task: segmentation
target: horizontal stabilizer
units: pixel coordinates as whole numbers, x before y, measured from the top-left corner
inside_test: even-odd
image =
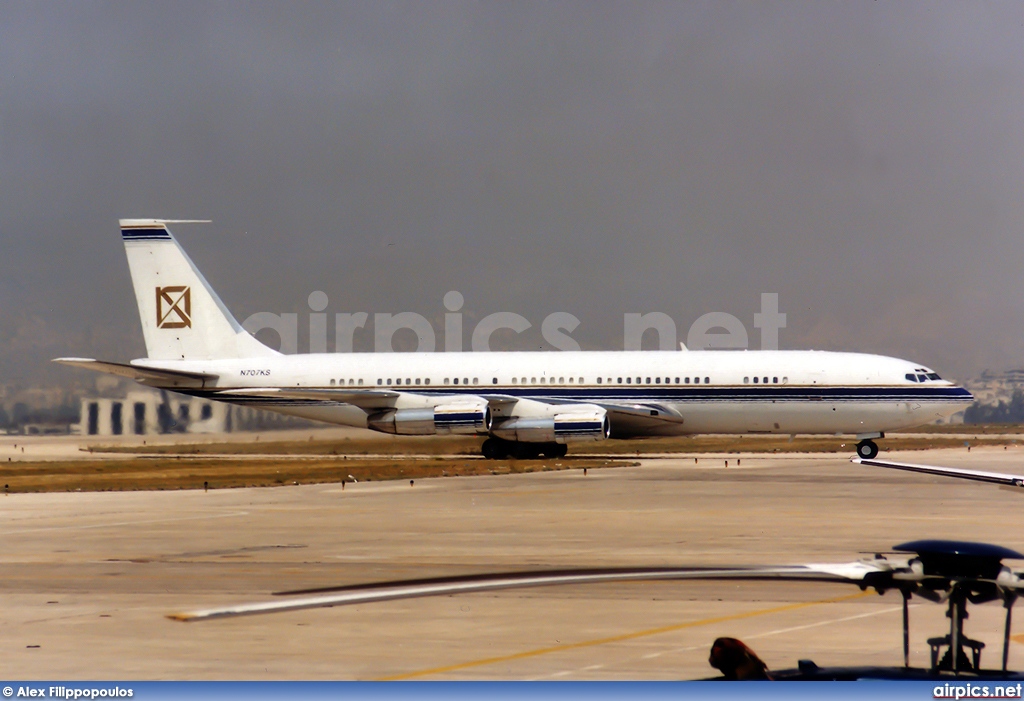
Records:
[[[85,358],[56,358],[53,362],[110,374],[131,379],[145,385],[167,389],[178,388],[202,388],[211,385],[218,377],[218,375],[151,368]]]

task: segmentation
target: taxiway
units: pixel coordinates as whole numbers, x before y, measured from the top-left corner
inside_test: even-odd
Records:
[[[0,669],[11,679],[674,679],[714,676],[706,657],[714,637],[741,637],[774,668],[791,667],[802,657],[824,664],[900,664],[902,657],[898,595],[881,597],[842,585],[790,583],[653,583],[555,587],[391,602],[186,624],[169,620],[166,613],[266,599],[275,591],[491,571],[572,567],[779,564],[846,561],[917,538],[981,540],[1024,551],[1023,496],[989,486],[851,465],[846,454],[750,455],[643,457],[640,467],[424,480],[299,486],[201,491],[15,494],[0,498]],[[1024,471],[1020,448],[886,452],[889,459],[993,470]],[[946,625],[942,607],[916,601],[911,618],[912,662],[926,665],[926,637],[942,634]],[[1001,640],[1002,608],[988,605],[973,607],[966,631],[989,644],[990,664]],[[1024,667],[1024,646],[1014,643],[1009,665]]]

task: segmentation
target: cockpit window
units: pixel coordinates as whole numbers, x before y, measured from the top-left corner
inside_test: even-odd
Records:
[[[941,377],[936,373],[928,373],[926,377],[930,380],[941,380]]]
[[[918,374],[917,377],[918,382],[925,382],[927,378],[924,374]]]
[[[912,382],[918,382],[916,374],[908,373],[905,375],[905,379]]]

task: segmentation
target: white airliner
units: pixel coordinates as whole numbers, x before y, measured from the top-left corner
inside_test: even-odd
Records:
[[[84,358],[59,358],[57,362],[131,378],[145,385],[322,421],[402,435],[487,434],[482,450],[486,458],[564,456],[568,443],[631,437],[714,433],[737,434],[855,434],[860,458],[875,458],[883,432],[934,422],[968,406],[974,397],[921,364],[877,355],[815,351],[379,353],[282,354],[260,343],[240,326],[168,230],[169,219],[123,219],[120,224],[140,314],[148,357],[123,364]]]

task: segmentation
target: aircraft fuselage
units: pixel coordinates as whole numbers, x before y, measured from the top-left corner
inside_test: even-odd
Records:
[[[133,365],[217,375],[215,382],[195,393],[308,418],[355,426],[366,426],[368,412],[346,403],[284,397],[228,397],[222,390],[266,388],[371,391],[389,390],[400,394],[392,405],[396,409],[431,406],[441,398],[504,396],[553,404],[607,404],[671,408],[681,419],[654,432],[660,435],[700,433],[823,433],[866,434],[916,426],[946,418],[969,405],[973,399],[968,391],[945,380],[927,378],[935,373],[909,361],[876,355],[817,351],[666,351],[584,352],[396,353],[315,354],[201,361],[134,360]]]

